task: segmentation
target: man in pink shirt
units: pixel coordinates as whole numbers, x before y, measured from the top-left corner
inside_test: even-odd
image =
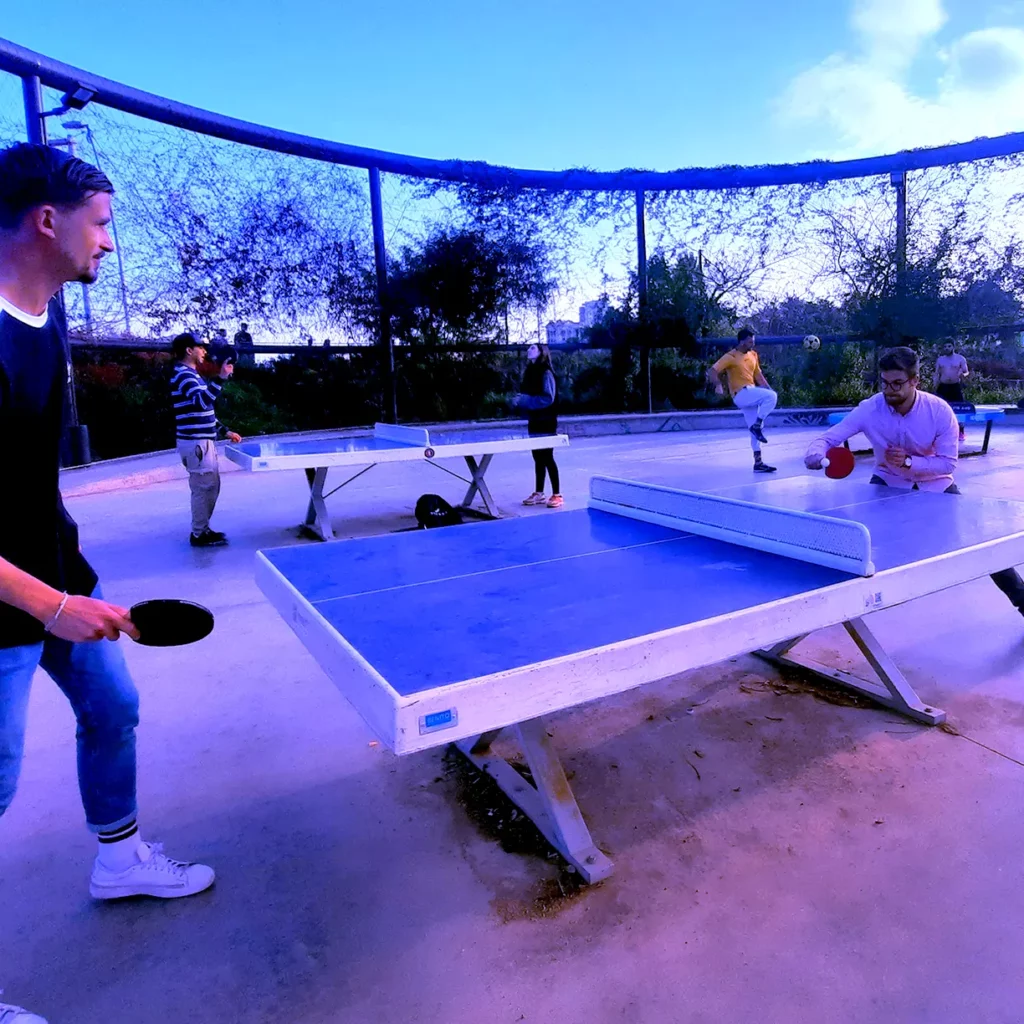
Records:
[[[843,419],[810,445],[805,456],[805,465],[812,470],[820,469],[822,459],[829,448],[840,445],[859,432],[865,434],[871,443],[876,461],[870,484],[953,494],[960,493],[952,477],[957,464],[959,427],[955,414],[943,398],[918,390],[920,365],[917,353],[910,348],[900,347],[886,351],[879,360],[881,392],[862,402]],[[1024,616],[1024,581],[1013,568],[992,574],[992,579]]]
[[[822,458],[830,447],[838,446],[857,433],[864,433],[871,443],[877,464],[870,482],[905,488],[942,492],[954,487],[953,475],[958,459],[958,423],[950,406],[937,396],[918,390],[919,359],[916,353],[910,348],[895,348],[883,354],[879,361],[881,391],[862,402],[840,422],[811,444],[804,460],[808,468],[818,469]]]

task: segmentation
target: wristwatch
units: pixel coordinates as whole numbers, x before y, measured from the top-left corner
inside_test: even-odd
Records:
[[[903,467],[907,469],[912,468],[912,457],[907,455],[903,462]]]

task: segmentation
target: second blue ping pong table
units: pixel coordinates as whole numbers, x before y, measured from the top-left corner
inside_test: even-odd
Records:
[[[922,723],[939,724],[945,713],[918,696],[872,632],[864,617],[1024,561],[1024,502],[899,490],[805,477],[746,485],[716,495],[595,476],[588,508],[535,517],[265,551],[257,555],[257,582],[289,626],[380,739],[401,755],[452,742],[492,777],[587,881],[606,877],[612,864],[592,840],[544,724],[545,715],[751,651],[808,670]],[[811,632],[842,623],[867,660],[866,678],[810,659],[794,648]],[[532,784],[490,749],[497,734],[513,728],[530,769]]]
[[[484,478],[494,454],[568,446],[567,435],[530,436],[507,428],[473,429],[458,431],[377,423],[372,436],[348,436],[239,443],[228,447],[225,452],[227,458],[249,472],[261,472],[303,469],[309,488],[309,498],[303,528],[321,540],[332,540],[334,533],[325,500],[378,464],[424,460],[467,484],[468,488],[458,508],[467,512],[475,511],[472,504],[478,495],[485,514],[496,519],[500,513]],[[344,467],[362,467],[331,490],[324,492],[329,469]],[[463,458],[471,477],[467,479],[440,465],[440,459]]]
[[[960,458],[983,455],[988,453],[993,424],[1006,418],[1004,410],[988,409],[977,410],[973,405],[966,403],[955,403],[953,407],[959,424],[963,427],[967,425],[984,425],[983,439],[980,448],[974,449],[961,449],[959,453]],[[842,412],[828,414],[828,425],[834,425],[842,421],[848,413]],[[866,454],[870,449],[859,450],[854,454]],[[848,440],[844,447],[851,447]]]

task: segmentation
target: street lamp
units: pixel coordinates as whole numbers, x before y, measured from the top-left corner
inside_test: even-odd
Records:
[[[111,209],[111,225],[115,246],[118,264],[122,305],[126,334],[131,336],[131,326],[128,308],[126,284],[122,252],[113,211]],[[80,121],[66,121],[62,123],[64,128],[73,131],[84,131],[92,150],[95,166],[100,169],[100,162],[91,127],[87,123]]]
[[[83,306],[86,328],[86,333],[91,335],[92,331],[92,319],[90,297],[86,283],[82,282],[81,287]],[[69,135],[67,138],[54,140],[48,143],[53,147],[58,148],[66,148],[71,157],[75,157],[75,138]]]

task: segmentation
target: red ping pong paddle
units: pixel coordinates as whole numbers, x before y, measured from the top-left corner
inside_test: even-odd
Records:
[[[144,646],[163,647],[191,644],[209,635],[214,626],[214,616],[208,609],[194,602],[172,599],[157,599],[141,602],[131,607],[129,617],[140,633],[136,643]]]
[[[827,451],[825,456],[822,460],[822,465],[825,470],[825,475],[832,479],[842,479],[848,477],[853,471],[855,464],[855,458],[852,451],[844,447],[832,447]]]

